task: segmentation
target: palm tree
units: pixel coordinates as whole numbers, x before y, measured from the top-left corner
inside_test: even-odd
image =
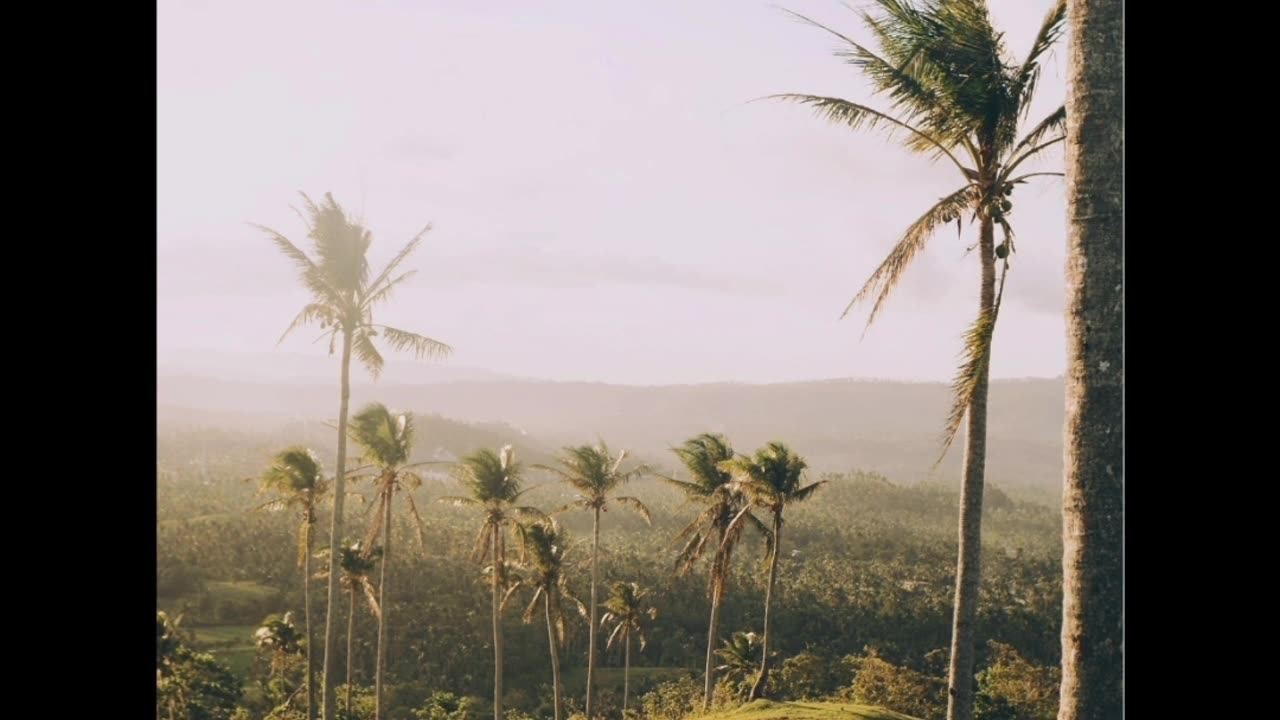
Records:
[[[314,246],[314,260],[281,233],[262,225],[254,225],[268,234],[279,249],[298,266],[301,281],[312,297],[282,335],[281,340],[298,327],[317,323],[324,332],[320,339],[328,337],[331,356],[340,336],[342,344],[340,404],[337,425],[337,468],[334,486],[334,506],[329,545],[330,556],[337,556],[343,533],[348,410],[350,391],[350,369],[352,350],[376,380],[384,361],[373,340],[380,333],[393,351],[410,350],[418,358],[447,356],[452,348],[425,336],[374,323],[373,309],[388,299],[396,288],[413,275],[414,271],[395,273],[400,264],[415,250],[430,224],[411,239],[371,281],[367,253],[373,235],[359,223],[350,219],[329,193],[319,206],[303,193],[307,216],[303,218]],[[337,575],[329,576],[325,633],[323,712],[324,720],[334,720],[334,688],[336,645],[335,609],[339,605]]]
[[[346,708],[345,717],[352,718],[352,699],[354,647],[353,647],[356,595],[363,592],[371,612],[377,619],[381,620],[381,613],[371,575],[383,553],[381,547],[374,547],[365,552],[360,541],[352,543],[348,541],[343,544],[340,555],[339,567],[342,572],[340,580],[340,586],[349,593],[349,607],[346,651]],[[317,577],[328,577],[329,570],[320,572]]]
[[[588,666],[585,712],[587,720],[593,719],[594,674],[597,648],[596,634],[599,540],[599,522],[601,512],[607,512],[611,493],[629,481],[648,472],[648,468],[642,464],[626,472],[621,472],[621,465],[628,452],[623,449],[615,458],[605,443],[601,442],[596,446],[565,447],[558,458],[561,468],[539,465],[535,467],[555,474],[579,491],[579,499],[556,511],[560,512],[573,508],[593,511],[592,570],[590,602]],[[613,498],[620,505],[629,508],[641,516],[648,525],[652,523],[650,512],[636,497],[618,496]]]
[[[1069,9],[1073,29],[1070,52],[1069,122],[1067,127],[1068,253],[1067,314],[1068,340],[1066,447],[1063,512],[1063,579],[1062,678],[1059,719],[1121,718],[1123,707],[1123,368],[1123,182],[1123,4],[1115,0],[1072,0]]]
[[[828,120],[855,128],[878,128],[903,135],[907,149],[946,160],[960,172],[964,184],[929,208],[909,228],[843,312],[874,297],[868,328],[910,263],[938,230],[954,221],[960,231],[966,216],[978,226],[980,281],[978,316],[965,337],[965,360],[955,377],[953,403],[943,437],[944,454],[967,417],[949,690],[948,720],[970,720],[973,708],[973,640],[980,573],[980,530],[986,447],[986,420],[991,342],[1015,239],[1009,217],[1014,189],[1034,177],[1061,173],[1025,172],[1024,163],[1064,140],[1065,107],[1059,107],[1020,135],[1040,75],[1040,61],[1063,31],[1066,0],[1056,2],[1043,22],[1027,56],[1020,61],[1006,59],[1001,34],[992,26],[985,0],[873,0],[880,12],[861,15],[880,47],[879,53],[803,16],[795,16],[834,35],[846,45],[837,54],[860,70],[889,102],[888,112],[835,97],[790,93],[773,97],[807,104]],[[995,244],[995,226],[1002,230],[1002,243]],[[996,265],[1002,266],[997,290]]]
[[[710,544],[714,552],[709,570],[708,591],[711,602],[705,669],[704,711],[710,711],[714,692],[714,659],[718,637],[720,613],[726,588],[733,550],[740,538],[744,524],[738,524],[732,537],[728,533],[732,520],[746,505],[745,497],[732,482],[732,474],[718,466],[735,456],[732,446],[722,434],[701,434],[672,449],[690,474],[691,481],[657,475],[661,479],[682,491],[688,499],[706,505],[705,509],[675,537],[675,543],[688,539],[676,558],[677,573],[688,573]],[[768,531],[755,516],[748,513],[749,524],[766,536]]]
[[[515,460],[513,446],[507,445],[498,452],[483,448],[462,459],[456,466],[457,478],[471,491],[471,497],[441,497],[438,501],[457,506],[479,508],[483,513],[484,520],[476,542],[474,558],[482,563],[491,558],[492,618],[494,642],[494,720],[502,720],[503,666],[503,640],[501,622],[502,596],[506,578],[505,536],[504,528],[518,516],[541,517],[542,513],[534,508],[515,506],[516,501],[527,491],[522,486],[522,465]]]
[[[303,570],[304,614],[306,665],[307,718],[313,720],[316,716],[314,681],[315,673],[312,634],[310,591],[313,526],[316,522],[316,508],[321,499],[328,491],[329,485],[324,478],[321,463],[313,452],[304,447],[294,446],[282,451],[275,456],[271,465],[259,479],[261,491],[275,495],[272,499],[258,506],[258,510],[279,511],[291,507],[297,507],[301,513],[298,554],[299,564]]]
[[[778,574],[784,510],[788,506],[808,499],[827,481],[822,480],[802,486],[806,461],[781,442],[772,442],[751,457],[742,456],[722,463],[721,467],[733,474],[741,490],[753,504],[768,512],[772,519],[768,553],[769,577],[766,593],[761,666],[759,675],[750,692],[749,700],[759,699],[765,690],[769,671],[770,609]],[[730,526],[738,526],[745,522],[749,512],[749,505],[736,516]]]
[[[656,606],[645,607],[650,595],[648,590],[643,589],[636,583],[614,582],[611,587],[612,593],[605,603],[607,611],[601,618],[601,628],[613,626],[606,645],[606,653],[618,640],[624,648],[624,691],[622,711],[623,718],[626,717],[629,688],[629,672],[632,636],[639,637],[641,653],[647,645],[646,619],[655,620],[658,612]]]
[[[715,652],[724,662],[715,669],[723,673],[726,680],[737,685],[736,693],[739,700],[746,682],[755,671],[759,663],[762,651],[761,638],[756,633],[737,631]]]
[[[281,693],[287,691],[286,674],[289,658],[303,654],[303,638],[295,626],[292,612],[286,612],[283,616],[273,614],[264,619],[253,635],[257,649],[269,651],[271,660],[270,675],[279,679]],[[297,690],[283,702],[286,707],[290,704]]]
[[[553,679],[554,720],[561,720],[563,713],[563,690],[560,672],[559,655],[567,636],[567,623],[561,600],[568,599],[583,617],[587,617],[587,608],[570,590],[565,572],[568,549],[568,534],[551,517],[539,522],[515,525],[520,546],[520,566],[527,576],[507,591],[507,598],[519,587],[531,587],[535,591],[523,615],[523,621],[527,624],[533,621],[541,599],[547,628]]]
[[[395,415],[382,403],[370,403],[352,418],[350,437],[363,449],[363,460],[374,468],[375,500],[372,506],[376,511],[364,544],[372,551],[380,529],[382,533],[382,561],[378,598],[379,613],[377,659],[375,681],[375,719],[381,720],[383,713],[383,683],[387,667],[388,581],[388,566],[391,562],[393,505],[394,495],[402,490],[420,539],[425,549],[425,535],[423,523],[411,492],[421,486],[422,479],[410,469],[422,463],[409,465],[413,447],[414,421],[411,413]]]

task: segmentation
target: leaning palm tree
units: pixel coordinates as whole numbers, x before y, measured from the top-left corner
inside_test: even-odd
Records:
[[[310,590],[311,580],[310,560],[317,505],[329,490],[329,483],[324,479],[321,463],[312,451],[303,447],[295,446],[283,450],[274,457],[271,465],[259,479],[261,491],[273,495],[271,499],[255,508],[259,510],[280,511],[290,507],[296,507],[301,513],[299,534],[298,559],[303,571],[304,621],[306,664],[307,718],[312,720],[316,717],[315,676]]]
[[[759,674],[750,692],[749,700],[760,699],[766,687],[769,673],[770,609],[777,582],[784,511],[787,506],[809,499],[827,481],[822,480],[802,486],[807,463],[783,443],[771,442],[752,457],[742,456],[722,463],[721,467],[731,472],[742,491],[754,505],[769,513],[772,520],[768,551],[769,578],[766,590],[761,666]],[[745,522],[749,512],[749,505],[734,518],[732,525],[737,526]]]
[[[587,617],[587,608],[569,589],[566,571],[566,560],[569,550],[567,533],[551,517],[541,521],[515,525],[520,551],[519,565],[525,577],[510,588],[504,602],[520,587],[534,588],[534,592],[523,615],[523,621],[527,624],[534,620],[541,600],[548,633],[553,684],[554,720],[561,720],[563,713],[563,688],[560,673],[559,654],[566,640],[567,623],[561,600],[567,599],[583,617]]]
[[[715,669],[714,661],[722,602],[726,591],[733,550],[742,536],[743,523],[736,525],[733,536],[728,535],[733,518],[746,506],[745,497],[733,483],[731,473],[720,468],[719,464],[736,457],[732,447],[722,434],[702,434],[686,441],[682,446],[672,449],[690,474],[690,481],[657,475],[661,479],[682,491],[688,499],[705,505],[705,509],[675,537],[675,543],[688,539],[676,557],[676,569],[679,574],[688,573],[710,545],[713,552],[709,570],[708,589],[711,605],[704,678],[704,711],[709,711],[713,700]],[[748,524],[767,536],[768,531],[753,514],[747,513]]]
[[[639,648],[642,653],[647,645],[647,620],[656,620],[658,612],[656,607],[646,605],[651,593],[647,589],[643,589],[636,583],[614,582],[611,587],[612,594],[605,602],[606,611],[601,620],[601,628],[613,627],[606,644],[606,652],[616,644],[621,644],[624,649],[624,691],[622,709],[622,717],[626,718],[629,690],[629,672],[632,636],[639,638]]]
[[[527,490],[522,488],[522,465],[515,460],[513,446],[507,445],[498,452],[483,448],[462,459],[455,467],[456,477],[471,491],[471,497],[441,497],[439,502],[465,507],[480,508],[484,519],[475,545],[474,556],[479,563],[491,559],[490,576],[491,580],[495,670],[494,675],[494,720],[503,720],[502,704],[503,682],[503,643],[501,616],[503,588],[506,583],[505,527],[513,522],[516,517],[542,517],[542,513],[534,508],[517,506],[516,502]]]
[[[371,553],[380,530],[383,534],[381,547],[382,557],[378,596],[379,616],[376,672],[375,679],[375,719],[381,720],[383,713],[383,683],[387,665],[388,583],[388,566],[391,562],[393,507],[394,496],[402,491],[420,539],[425,549],[425,533],[422,519],[413,498],[412,491],[421,486],[422,478],[410,469],[420,464],[409,464],[413,446],[414,425],[411,413],[395,415],[382,403],[370,403],[352,418],[350,436],[363,450],[363,460],[374,468],[371,476],[375,485],[375,500],[370,506],[376,510],[364,543]]]
[[[587,687],[585,713],[587,720],[593,719],[594,676],[597,646],[596,639],[599,542],[599,522],[601,512],[607,512],[612,492],[631,480],[650,471],[643,463],[623,473],[621,466],[628,452],[624,449],[615,457],[604,442],[594,446],[565,447],[558,459],[561,467],[539,465],[534,467],[556,474],[579,492],[579,498],[555,512],[560,512],[574,508],[593,511],[593,522]],[[627,496],[612,497],[620,505],[631,509],[642,517],[648,525],[652,522],[650,513],[646,506],[636,498]]]
[[[1067,308],[1068,359],[1063,506],[1063,578],[1062,677],[1059,717],[1063,720],[1123,717],[1123,613],[1124,461],[1123,385],[1124,375],[1124,216],[1124,121],[1123,117],[1124,13],[1122,0],[1071,0],[1069,10],[1073,31],[1070,46],[1069,122],[1067,136],[1068,257]]]
[[[376,589],[371,579],[375,567],[382,556],[382,547],[375,547],[366,552],[362,547],[361,540],[353,543],[344,542],[340,554],[339,568],[341,571],[340,586],[349,593],[349,606],[346,651],[346,717],[352,717],[352,696],[354,647],[353,643],[356,601],[356,594],[363,593],[372,614],[380,621],[381,615],[376,594]],[[324,570],[316,576],[326,579],[330,570]],[[327,556],[327,551],[323,551],[322,555]]]
[[[993,27],[985,0],[873,0],[878,12],[863,12],[862,17],[879,46],[879,52],[803,16],[795,16],[836,36],[844,44],[837,54],[858,69],[890,103],[887,111],[839,98],[795,93],[773,96],[810,105],[825,119],[857,129],[878,128],[901,135],[908,150],[947,160],[962,176],[963,185],[934,204],[912,224],[846,308],[845,315],[857,304],[874,299],[867,324],[869,328],[908,266],[935,233],[953,221],[961,232],[966,219],[977,226],[980,288],[977,318],[965,337],[965,358],[955,377],[953,402],[943,436],[944,454],[967,417],[949,692],[949,720],[967,720],[973,716],[973,637],[980,573],[980,529],[985,460],[989,368],[993,334],[1015,240],[1010,218],[1014,189],[1035,177],[1062,173],[1027,172],[1025,164],[1064,140],[1065,108],[1061,106],[1028,128],[1022,127],[1030,108],[1044,56],[1063,31],[1066,0],[1056,2],[1044,20],[1025,59],[1008,59],[1001,34]],[[995,241],[997,225],[1003,236],[998,246]]]
[[[396,270],[418,245],[430,224],[411,239],[371,281],[367,253],[373,235],[358,222],[351,220],[329,193],[319,206],[303,193],[307,215],[303,219],[314,248],[314,257],[307,254],[281,233],[262,225],[254,225],[268,234],[279,249],[298,266],[301,281],[312,297],[282,335],[281,341],[298,327],[317,323],[324,332],[319,339],[328,338],[331,356],[340,337],[342,346],[340,385],[341,391],[337,427],[338,446],[333,515],[329,543],[330,555],[337,555],[343,534],[347,433],[351,356],[353,351],[375,380],[385,363],[373,340],[381,333],[392,351],[411,350],[417,358],[444,357],[452,351],[449,346],[430,338],[374,322],[373,309],[388,299],[396,288],[415,273]],[[323,720],[335,720],[334,686],[337,627],[334,612],[338,605],[339,588],[336,575],[331,575],[328,582],[323,671]]]

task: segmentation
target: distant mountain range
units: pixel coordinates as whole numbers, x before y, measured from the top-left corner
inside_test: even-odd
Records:
[[[940,434],[949,407],[950,389],[945,384],[855,380],[834,380],[770,384],[720,384],[636,386],[507,378],[487,371],[425,364],[389,364],[380,382],[371,383],[363,372],[353,373],[352,409],[375,400],[396,408],[490,427],[507,427],[519,444],[549,448],[592,441],[599,437],[651,459],[671,462],[670,447],[701,431],[725,432],[739,451],[749,451],[773,439],[786,441],[808,459],[814,471],[875,470],[897,483],[912,483],[932,479],[958,483],[963,449],[963,432],[942,462],[934,467],[941,449]],[[157,381],[159,423],[267,429],[292,421],[333,419],[338,403],[336,364],[330,358],[305,356],[213,357],[205,355],[200,363],[161,361]],[[1064,389],[1061,378],[993,381],[990,406],[988,480],[1003,487],[1038,488],[1050,499],[1061,484]],[[466,452],[471,448],[447,448],[452,452]]]

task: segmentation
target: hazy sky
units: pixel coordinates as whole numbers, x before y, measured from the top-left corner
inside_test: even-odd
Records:
[[[837,322],[843,307],[909,224],[939,197],[961,185],[956,169],[914,156],[881,136],[828,125],[800,106],[746,100],[777,92],[832,94],[885,107],[832,51],[836,39],[756,0],[326,2],[159,0],[158,7],[158,344],[161,355],[181,348],[267,353],[306,298],[289,263],[249,221],[273,226],[302,245],[306,231],[289,206],[330,191],[374,231],[373,262],[378,267],[428,221],[435,226],[409,264],[421,273],[381,311],[384,322],[432,336],[457,348],[449,363],[526,376],[636,383],[794,380],[845,376],[945,380],[953,375],[963,331],[977,312],[977,257],[964,254],[973,236],[937,235],[864,340],[865,312]],[[1058,376],[1065,367],[1063,304],[1064,194],[1060,178],[1019,190],[1012,218],[1020,240],[995,342],[995,377]],[[991,0],[992,13],[1013,55],[1022,58],[1052,0]],[[791,0],[780,4],[867,41],[857,16],[834,0]],[[1065,37],[1045,67],[1032,122],[1064,101]],[[282,344],[281,351],[325,354],[310,330]]]

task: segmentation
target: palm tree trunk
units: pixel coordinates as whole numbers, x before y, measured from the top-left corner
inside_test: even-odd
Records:
[[[349,330],[344,330],[341,372],[341,396],[337,430],[338,442],[334,489],[334,504],[329,547],[329,557],[334,564],[340,556],[339,546],[342,539],[345,490],[345,470],[350,389],[350,365],[352,342]],[[334,680],[336,665],[336,626],[335,610],[338,606],[338,572],[331,571],[328,579],[325,632],[325,648],[323,664],[323,720],[334,720],[335,708]]]
[[[345,720],[351,720],[353,669],[353,642],[356,596],[356,589],[354,585],[350,590],[350,598],[347,635],[346,668],[346,686],[347,690],[345,708]]]
[[[712,706],[715,682],[714,675],[714,654],[718,631],[725,579],[722,575],[728,571],[724,566],[722,553],[717,552],[711,569],[712,577],[712,587],[711,612],[708,635],[705,672],[704,704],[703,708],[704,712],[709,712]],[[722,545],[724,532],[720,534]]]
[[[762,697],[767,684],[769,667],[770,623],[770,612],[772,597],[775,589],[781,550],[782,520],[782,515],[780,510],[774,517],[774,539],[769,578],[766,594],[762,648],[763,654],[760,672],[750,692],[749,700],[753,701]]]
[[[980,370],[967,415],[965,459],[960,502],[959,541],[948,687],[948,720],[972,720],[974,707],[974,660],[975,628],[980,580],[981,525],[984,487],[989,361]],[[980,314],[993,312],[995,290],[994,221],[985,211],[982,215],[979,251],[982,267],[982,278],[980,294]]]
[[[1067,278],[1068,366],[1066,376],[1065,474],[1063,496],[1063,579],[1062,678],[1058,720],[1108,720],[1122,717],[1123,705],[1123,103],[1123,6],[1119,0],[1068,0],[1068,14],[1072,27],[1066,158],[1069,211]]]
[[[622,711],[623,720],[626,718],[629,690],[629,674],[631,639],[629,627],[623,631],[626,634],[624,656],[624,693]]]
[[[304,618],[306,642],[306,667],[307,716],[308,720],[315,720],[317,707],[314,683],[315,670],[314,663],[311,605],[310,598],[310,564],[312,548],[311,526],[315,522],[309,507],[304,518],[305,546],[305,553],[303,561],[304,613]]]
[[[495,523],[493,530],[493,540],[492,603],[495,671],[494,672],[494,699],[493,703],[495,720],[502,720],[503,710],[503,642],[500,613],[501,607],[501,577],[502,569],[500,525]]]
[[[551,593],[547,592],[544,597],[544,605],[549,641],[553,679],[553,693],[554,715],[555,720],[561,720],[562,712],[562,703],[559,658],[558,647],[551,609]]]
[[[596,656],[597,593],[598,575],[598,558],[600,510],[597,506],[594,513],[590,599],[589,641],[586,704],[585,709],[586,720],[593,720],[593,697]]]
[[[392,502],[394,489],[388,486],[385,490],[383,528],[384,539],[379,594],[380,616],[379,620],[375,688],[375,720],[383,720],[383,701],[384,679],[387,667],[387,628],[389,612],[389,606],[387,602],[388,570],[392,555]]]

